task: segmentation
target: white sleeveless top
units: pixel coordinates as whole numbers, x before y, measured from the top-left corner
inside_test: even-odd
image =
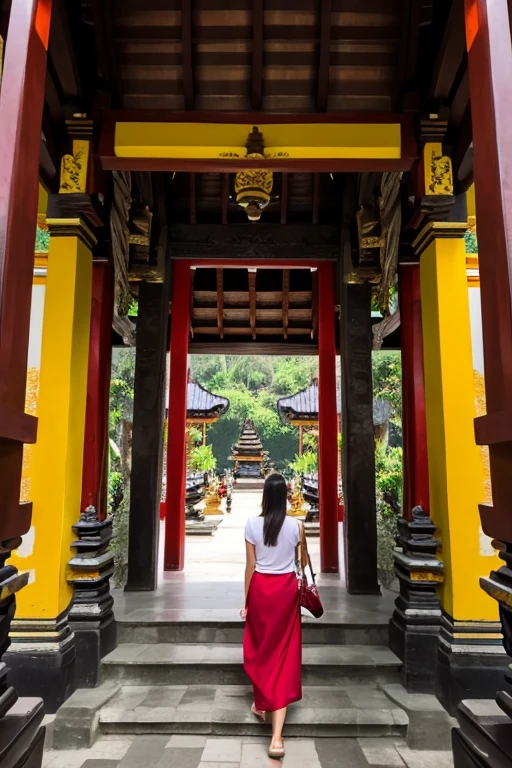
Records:
[[[294,518],[286,516],[275,547],[269,547],[264,544],[263,533],[264,517],[258,517],[250,518],[247,522],[245,530],[245,539],[256,547],[256,563],[255,570],[260,573],[277,575],[289,573],[295,571],[295,549],[299,542],[300,536],[299,522]]]

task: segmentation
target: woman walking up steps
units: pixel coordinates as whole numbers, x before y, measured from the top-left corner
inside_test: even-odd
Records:
[[[245,531],[246,549],[246,567],[245,584],[246,606],[240,613],[246,621],[244,637],[244,668],[252,682],[254,691],[253,714],[264,721],[269,712],[272,717],[272,738],[268,756],[281,759],[285,755],[282,733],[288,706],[302,698],[301,670],[302,652],[301,620],[298,583],[295,568],[297,547],[300,540],[302,523],[287,515],[287,484],[282,474],[274,473],[266,478],[263,494],[261,515],[248,520]]]

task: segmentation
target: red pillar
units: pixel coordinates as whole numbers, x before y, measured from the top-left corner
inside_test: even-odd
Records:
[[[0,525],[0,538],[4,541],[26,533],[30,526],[31,505],[19,505],[23,444],[35,441],[37,421],[24,413],[35,234],[36,227],[41,130],[46,74],[47,52],[52,0],[16,0],[11,6],[0,95],[0,410],[0,482],[2,489],[2,509]]]
[[[319,386],[319,476],[321,569],[323,573],[337,573],[339,568],[338,555],[338,484],[337,480],[338,464],[336,402],[336,369],[334,275],[333,266],[329,263],[318,267],[318,308]]]
[[[487,415],[475,419],[477,444],[489,446],[493,504],[480,507],[483,531],[489,536],[503,542],[512,543],[512,511],[510,503],[510,483],[512,468],[512,233],[512,106],[510,98],[510,85],[512,78],[512,61],[510,15],[510,4],[488,0],[465,0],[465,16],[470,91],[473,120],[474,172],[478,233],[479,260]]]
[[[111,265],[106,259],[93,262],[92,298],[89,357],[87,399],[83,465],[81,510],[92,504],[97,510],[101,519],[106,518],[107,506],[107,476],[109,393],[112,347],[113,286]]]
[[[412,509],[416,506],[420,506],[429,513],[429,485],[426,431],[425,400],[420,283],[420,264],[401,264],[399,271],[399,288],[401,323],[402,386],[403,411],[403,449],[404,465],[403,516],[410,520]]]
[[[187,364],[190,327],[190,299],[191,279],[190,268],[187,262],[175,261],[172,278],[173,284],[171,316],[170,371],[168,423],[167,476],[167,505],[165,537],[164,570],[182,570],[184,566],[185,534],[185,479],[186,457],[186,411],[188,368]]]

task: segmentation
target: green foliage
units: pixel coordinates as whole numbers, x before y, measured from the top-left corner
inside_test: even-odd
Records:
[[[216,469],[217,461],[213,453],[212,445],[200,445],[192,449],[190,453],[188,464],[190,471],[210,472]]]
[[[304,432],[303,435],[303,448],[312,451],[317,451],[318,447],[318,435],[310,432]]]
[[[390,447],[386,448],[377,445],[375,457],[376,473],[376,483],[377,499],[384,504],[383,513],[396,516],[400,514],[401,506],[403,475],[403,467],[402,463],[403,459],[402,450],[400,447]]]
[[[289,462],[289,466],[296,475],[307,475],[317,471],[318,467],[318,458],[317,453],[307,450],[301,455],[296,455],[293,462]]]
[[[380,583],[387,589],[391,586],[395,578],[393,555],[398,517],[401,513],[403,476],[402,459],[402,449],[398,447],[387,447],[377,446],[375,458],[376,468],[377,531],[377,541],[378,549],[377,560]]]
[[[110,444],[109,467],[108,504],[109,514],[113,521],[113,536],[111,548],[115,555],[114,574],[114,582],[117,587],[122,586],[126,580],[128,557],[129,503],[129,481],[126,470],[129,465],[129,456],[122,456],[123,444],[122,435],[123,425],[132,420],[133,414],[133,405],[135,362],[135,350],[131,348],[115,350],[113,357],[110,392],[109,427]]]
[[[138,302],[135,298],[131,298],[131,301],[128,310],[127,315],[130,317],[137,317],[138,315]]]
[[[109,426],[110,438],[119,444],[119,436],[120,428],[122,420],[131,420],[133,413],[134,380],[135,370],[135,348],[122,348],[117,350],[113,360],[111,377],[110,394]]]
[[[190,440],[196,445],[200,444],[202,441],[202,431],[198,428],[194,426],[187,426],[187,433]],[[165,434],[167,437],[167,432],[165,429]]]
[[[36,227],[35,248],[35,253],[48,253],[49,246],[50,234],[49,230],[43,230],[38,226]]]
[[[392,585],[395,578],[393,552],[396,545],[395,539],[396,535],[396,517],[388,514],[387,511],[382,509],[382,504],[378,502],[377,507],[377,567],[379,580],[383,587],[389,589]]]
[[[120,588],[126,583],[128,564],[129,532],[129,491],[123,495],[120,505],[110,513],[113,521],[113,538],[111,544],[111,549],[114,553],[114,572],[113,576],[115,587]]]
[[[402,414],[402,386],[401,363],[401,356],[399,351],[375,351],[372,356],[373,381],[374,395],[377,398],[385,399],[390,403],[392,410],[390,421],[401,430]]]
[[[465,242],[465,252],[468,254],[478,254],[478,244],[476,231],[469,229],[465,232],[464,240]]]
[[[279,469],[284,470],[296,451],[298,441],[296,428],[282,423],[275,404],[280,397],[292,394],[308,386],[313,378],[318,375],[318,362],[316,357],[227,356],[223,355],[199,356],[194,355],[191,359],[191,376],[212,392],[229,398],[231,404],[228,413],[208,430],[208,439],[222,468],[233,466],[227,460],[245,419],[252,419],[263,443],[264,449],[269,451],[272,463]]]

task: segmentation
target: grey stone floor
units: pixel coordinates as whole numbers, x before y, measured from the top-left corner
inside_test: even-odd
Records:
[[[237,768],[323,768],[453,768],[451,752],[410,751],[403,742],[390,739],[290,739],[285,743],[286,756],[283,762],[270,759],[267,754],[268,740],[257,737],[235,738],[211,738],[200,736],[116,736],[102,737],[90,750],[58,751],[47,750],[44,755],[43,768],[151,768]]]
[[[121,590],[114,590],[116,618],[125,622],[149,622],[211,620],[222,622],[235,620],[243,603],[243,593],[245,558],[244,527],[248,518],[258,514],[262,496],[258,493],[240,492],[235,494],[231,515],[224,514],[214,537],[188,536],[186,542],[184,572],[162,572],[164,528],[162,523],[160,534],[160,575],[158,589],[150,593],[125,593]],[[322,622],[341,622],[345,624],[387,624],[392,614],[396,595],[383,589],[383,596],[355,596],[346,594],[343,573],[342,523],[339,527],[340,576],[319,574],[317,578],[325,611]],[[320,547],[318,537],[310,537],[309,548],[314,570],[320,571]]]

